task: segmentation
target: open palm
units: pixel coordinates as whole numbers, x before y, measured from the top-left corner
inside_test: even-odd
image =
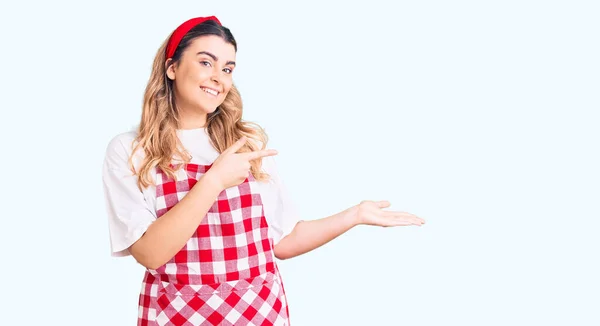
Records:
[[[400,211],[387,211],[383,208],[388,208],[391,204],[387,201],[374,201],[364,200],[356,207],[356,216],[358,224],[378,226],[386,227],[415,225],[419,226],[425,223],[423,219],[416,216],[416,215]]]

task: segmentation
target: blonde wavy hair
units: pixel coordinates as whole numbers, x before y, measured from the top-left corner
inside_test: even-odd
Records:
[[[128,161],[133,171],[138,177],[138,187],[141,189],[153,184],[151,171],[157,168],[161,170],[171,178],[176,179],[175,172],[184,165],[172,163],[174,158],[188,164],[191,156],[183,150],[176,132],[178,128],[179,113],[174,99],[173,82],[166,76],[166,47],[170,38],[167,38],[158,50],[154,60],[150,77],[144,93],[142,115],[133,150],[134,155],[139,149],[143,149],[144,157],[139,168],[135,169],[133,165],[133,154]],[[208,115],[206,127],[210,140],[215,149],[220,153],[245,135],[249,140],[239,152],[245,152],[265,149],[268,138],[263,128],[255,123],[242,120],[243,107],[240,93],[233,84],[222,104],[212,113]],[[200,26],[200,33],[197,27],[191,30],[182,40],[173,57],[174,65],[183,51],[192,40],[199,36],[209,34],[218,35],[233,44],[237,52],[237,45],[227,28],[213,25],[210,21],[199,25],[211,25],[212,31],[206,34],[207,26]],[[251,162],[250,172],[256,180],[261,181],[268,178],[268,174],[261,171],[262,160],[258,159]]]

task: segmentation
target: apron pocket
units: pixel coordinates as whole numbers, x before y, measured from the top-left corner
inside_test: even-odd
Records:
[[[278,276],[270,271],[252,279],[240,280],[211,285],[181,285],[165,282],[158,282],[156,322],[160,325],[184,324],[185,321],[189,321],[193,324],[198,325],[207,320],[216,325],[228,325],[236,319],[241,317],[241,313],[248,309],[252,310],[266,304],[270,306],[280,314],[281,309],[286,309],[286,303]]]
[[[170,283],[159,282],[158,288],[157,301],[156,321],[158,325],[183,325],[187,320],[196,326],[207,320],[214,321],[213,325],[219,325],[222,320],[219,315],[214,313],[223,304],[223,300],[217,295],[210,293],[194,291],[193,287],[184,284],[178,292]]]

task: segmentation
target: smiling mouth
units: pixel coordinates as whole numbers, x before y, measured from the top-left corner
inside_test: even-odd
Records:
[[[200,87],[203,91],[211,95],[216,97],[217,95],[218,97],[219,92],[213,89],[202,87]]]

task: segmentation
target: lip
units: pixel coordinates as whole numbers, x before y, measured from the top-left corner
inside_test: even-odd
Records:
[[[212,90],[218,93],[217,95],[221,93],[222,92],[218,90],[210,87],[200,86],[201,90],[203,88]]]

